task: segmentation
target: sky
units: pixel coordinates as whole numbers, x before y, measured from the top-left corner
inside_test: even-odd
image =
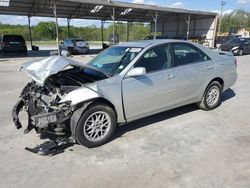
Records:
[[[210,11],[220,13],[220,8],[221,0],[119,0],[117,1],[126,2],[144,4],[148,4],[162,6],[187,9],[196,10]],[[224,11],[223,14],[226,14],[231,12],[236,9],[242,9],[248,11],[250,11],[250,0],[225,0],[226,4],[224,7]],[[27,23],[27,17],[19,16],[14,16],[0,15],[0,23],[17,24],[25,25],[29,23]],[[98,28],[100,25],[100,21],[92,20],[79,20],[75,19],[71,21],[71,25],[77,26],[78,27],[83,26],[96,25]],[[36,26],[39,22],[44,21],[53,21],[53,18],[32,17],[31,20],[31,24]],[[67,23],[66,19],[59,19],[59,25],[67,25]]]

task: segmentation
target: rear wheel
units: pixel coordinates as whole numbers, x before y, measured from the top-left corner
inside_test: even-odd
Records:
[[[76,136],[77,142],[84,146],[91,148],[93,147],[97,147],[102,145],[109,141],[115,131],[117,122],[116,117],[116,115],[113,109],[109,106],[103,103],[99,103],[97,104],[91,105],[83,114],[79,121],[79,122],[76,128]]]
[[[221,103],[221,98],[222,88],[221,84],[217,81],[214,81],[210,83],[205,92],[203,96],[202,101],[197,105],[202,109],[207,110],[211,110],[217,108]]]

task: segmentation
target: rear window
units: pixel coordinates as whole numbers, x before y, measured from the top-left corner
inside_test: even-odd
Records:
[[[24,43],[25,42],[22,36],[18,35],[4,35],[3,40],[3,42],[9,43],[10,42],[15,42]]]
[[[236,39],[232,39],[227,42],[229,43],[242,43],[246,40],[242,38],[238,38]]]

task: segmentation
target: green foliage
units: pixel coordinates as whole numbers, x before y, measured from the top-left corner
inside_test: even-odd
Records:
[[[32,39],[38,41],[55,40],[56,36],[55,23],[53,22],[41,22],[37,25],[32,27]],[[96,27],[95,25],[84,27],[78,27],[70,26],[70,37],[73,38],[80,38],[84,39],[88,41],[101,41],[101,28]],[[16,25],[4,24],[0,23],[0,34],[19,34],[23,36],[25,40],[29,41],[29,34],[28,25]],[[150,29],[149,25],[135,23],[129,25],[129,40],[139,40],[144,38],[149,35],[149,31]],[[127,28],[127,24],[121,23],[117,23],[115,28],[118,35],[119,35],[120,41],[126,41],[127,36],[126,32]],[[67,26],[59,26],[59,32],[60,40],[62,40],[69,37],[68,34],[68,30]],[[104,28],[103,34],[104,38],[104,41],[108,41],[109,35],[113,33],[113,26],[112,24]]]
[[[234,27],[245,28],[248,30],[250,30],[250,12],[247,12],[243,10],[236,10],[232,12],[232,13],[224,15],[222,18],[221,23],[221,32],[228,32],[230,28],[230,27]]]

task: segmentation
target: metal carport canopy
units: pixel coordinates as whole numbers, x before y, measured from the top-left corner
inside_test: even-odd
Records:
[[[173,8],[150,5],[129,3],[113,1],[103,0],[56,0],[57,17],[61,18],[76,19],[82,19],[105,20],[112,20],[112,12],[115,7],[115,20],[118,21],[141,22],[151,22],[157,11],[158,17],[158,22],[171,20],[175,19],[180,16],[187,15],[192,15],[192,18],[198,19],[201,18],[215,18],[217,14],[216,13],[190,10]],[[53,8],[54,4],[54,0],[9,0],[9,6],[0,6],[0,14],[11,15],[31,16],[50,17],[54,17]],[[0,2],[6,2],[6,0],[0,0]]]

